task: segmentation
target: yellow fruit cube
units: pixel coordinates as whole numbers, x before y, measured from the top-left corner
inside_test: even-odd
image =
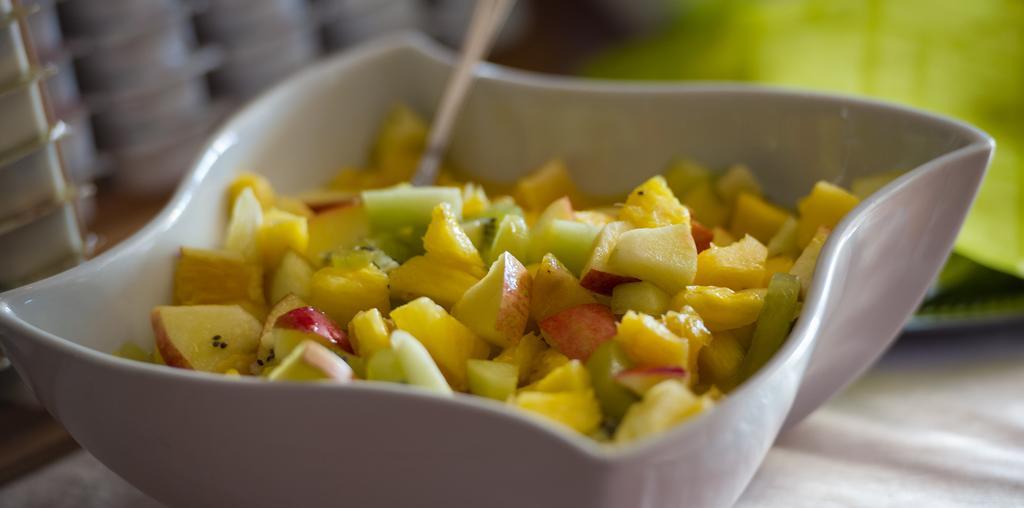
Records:
[[[738,238],[748,234],[765,244],[772,238],[782,225],[791,215],[785,210],[768,202],[757,196],[743,192],[737,199],[736,205],[732,215],[730,226],[730,233]]]
[[[701,318],[692,307],[685,305],[678,312],[669,311],[662,317],[662,321],[669,330],[675,335],[686,340],[689,346],[687,368],[689,375],[689,382],[693,384],[699,382],[698,360],[701,349],[712,341],[713,337]]]
[[[280,263],[281,259],[289,249],[299,253],[305,253],[309,242],[308,226],[306,217],[289,213],[275,208],[265,211],[262,224],[260,228],[259,245],[263,255],[264,267],[275,267]]]
[[[570,360],[570,361],[556,368],[541,379],[535,383],[524,388],[529,390],[547,392],[578,391],[590,390],[593,388],[589,373],[584,365],[578,360]]]
[[[390,314],[398,328],[409,333],[422,343],[436,363],[453,389],[464,392],[467,388],[467,359],[486,359],[490,352],[490,346],[441,307],[428,298],[423,297],[396,308]]]
[[[249,188],[251,189],[263,209],[268,209],[275,205],[275,193],[269,181],[264,176],[249,172],[240,172],[228,187],[229,207],[233,207],[234,202],[244,189]]]
[[[542,379],[555,369],[569,362],[569,358],[554,348],[550,348],[542,351],[538,356],[534,363],[534,367],[528,379],[530,383],[536,382]]]
[[[184,247],[181,250],[174,277],[174,305],[235,304],[240,305],[253,315],[261,319],[266,312],[266,305],[263,287],[263,273],[261,267],[256,264],[246,262],[242,255],[236,252],[220,250],[208,250]]]
[[[651,367],[670,366],[677,366],[685,368],[689,366],[689,353],[690,347],[687,339],[677,336],[659,320],[651,316],[630,311],[625,314],[620,322],[614,339],[633,362],[639,366]]]
[[[549,392],[523,391],[509,399],[509,404],[513,406],[566,426],[583,434],[588,434],[594,431],[600,426],[602,415],[598,401],[592,390],[581,391]]]
[[[390,331],[379,309],[375,308],[358,312],[348,324],[349,339],[357,355],[364,358],[368,358],[377,351],[390,348]]]
[[[424,249],[431,259],[449,264],[466,266],[468,270],[478,271],[483,275],[484,263],[477,249],[461,227],[449,203],[443,203],[437,205],[432,212],[432,219],[423,238]]]
[[[734,291],[728,288],[709,286],[691,286],[674,297],[671,306],[675,308],[681,308],[685,305],[691,306],[699,315],[709,330],[713,332],[743,327],[756,321],[764,301],[765,289],[761,288],[738,291]]]
[[[478,215],[484,211],[490,206],[490,202],[483,187],[473,183],[467,183],[462,186],[462,193],[463,205],[462,212],[464,218],[472,218]]]
[[[800,248],[806,247],[821,226],[832,230],[850,210],[856,207],[859,202],[858,198],[840,187],[824,181],[819,181],[813,188],[810,194],[798,203],[799,219],[797,236]]]
[[[377,138],[371,153],[371,160],[373,167],[386,177],[396,182],[408,180],[413,174],[425,147],[428,134],[428,127],[426,123],[420,116],[404,105],[396,105],[385,119],[378,132]]]
[[[562,197],[567,196],[574,200],[578,194],[575,185],[563,161],[555,159],[548,162],[518,182],[514,191],[514,196],[517,202],[521,203],[527,210],[539,212],[544,209],[552,202]]]
[[[746,350],[737,337],[728,331],[716,333],[712,342],[702,349],[698,363],[702,381],[706,385],[713,385],[722,390],[729,391],[738,383],[739,372]]]
[[[689,209],[683,206],[669,188],[663,176],[655,176],[646,181],[631,192],[620,212],[620,218],[638,227],[657,227],[681,224],[689,225],[690,221]]]
[[[696,397],[683,382],[670,379],[661,382],[648,390],[641,401],[633,404],[626,413],[615,433],[614,440],[618,443],[624,443],[663,432],[711,407],[714,403],[708,396]]]
[[[693,284],[700,285],[726,287],[737,290],[760,287],[764,276],[767,249],[761,243],[748,234],[742,240],[724,247],[713,245],[700,253],[697,257],[697,271]]]
[[[323,265],[325,254],[336,249],[353,246],[369,234],[369,224],[365,209],[362,205],[352,205],[332,208],[321,212],[308,220],[308,232],[309,238],[305,255],[317,266]]]
[[[766,288],[772,276],[776,273],[789,273],[795,261],[791,257],[782,255],[768,258],[765,263],[764,277],[761,286]]]
[[[712,231],[712,243],[719,247],[724,247],[732,244],[736,242],[735,237],[726,230],[720,227],[715,227]]]
[[[340,326],[346,326],[359,311],[377,308],[386,313],[390,308],[390,296],[388,288],[388,275],[371,264],[354,270],[332,267],[323,268],[314,273],[310,286],[310,303],[328,315]]]
[[[761,197],[762,193],[761,187],[757,180],[756,176],[745,166],[740,164],[729,167],[724,174],[719,177],[715,183],[715,190],[727,206],[733,207],[741,194],[745,193]]]
[[[717,227],[726,225],[730,215],[730,207],[723,202],[716,193],[710,180],[698,184],[682,197],[682,202],[689,208],[696,219],[707,227]]]
[[[533,333],[528,333],[522,337],[518,343],[507,347],[493,360],[495,361],[507,363],[517,366],[518,371],[519,383],[524,384],[528,381],[533,371],[539,357],[546,348],[546,346],[542,340]]]
[[[466,291],[482,278],[483,273],[473,274],[467,272],[464,265],[458,266],[436,261],[425,256],[417,256],[410,259],[397,268],[390,272],[390,287],[391,295],[399,300],[408,301],[422,296],[426,296],[447,308],[451,308],[463,295]]]

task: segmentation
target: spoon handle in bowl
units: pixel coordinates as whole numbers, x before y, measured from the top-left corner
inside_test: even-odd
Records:
[[[500,28],[504,23],[515,0],[479,0],[472,14],[471,22],[463,41],[459,59],[447,83],[438,109],[432,123],[427,145],[412,180],[413,186],[432,185],[437,179],[441,159],[447,147],[451,131],[456,117],[472,82],[473,72],[493,42]]]

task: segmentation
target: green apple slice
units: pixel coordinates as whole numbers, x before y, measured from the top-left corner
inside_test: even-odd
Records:
[[[503,362],[469,359],[467,365],[468,381],[470,392],[476,395],[500,401],[504,401],[515,392],[518,381],[518,370],[515,365]]]
[[[525,331],[530,311],[531,279],[526,269],[515,257],[508,253],[503,253],[491,266],[486,275],[464,293],[462,297],[452,308],[452,315],[480,337],[498,347],[507,347],[520,339]]]
[[[652,228],[643,228],[630,230],[621,234],[608,259],[608,264],[615,272],[651,282],[671,294],[677,293],[693,282],[697,268],[697,252],[689,224],[679,224]]]
[[[593,247],[594,242],[600,231],[600,227],[590,224],[569,220],[555,219],[550,226],[547,242],[547,251],[553,254],[568,268],[575,274],[580,275]]]
[[[494,235],[493,240],[487,248],[481,251],[485,253],[485,262],[492,263],[504,252],[508,252],[520,260],[526,260],[529,246],[529,229],[523,216],[514,214],[509,214],[502,217]]]
[[[353,371],[348,363],[325,347],[312,340],[306,340],[301,343],[284,358],[281,363],[269,373],[268,379],[272,381],[323,381],[348,382],[352,380],[354,376]]]
[[[366,364],[366,379],[372,381],[377,381],[397,383],[403,383],[407,380],[400,361],[396,352],[390,349],[382,349],[375,352],[369,359]]]
[[[631,405],[639,399],[635,394],[616,380],[615,376],[632,367],[632,363],[619,344],[614,341],[608,341],[601,344],[591,355],[586,364],[596,396],[606,417],[614,421],[621,419]]]
[[[622,315],[631,310],[654,316],[659,316],[668,310],[670,302],[670,295],[650,282],[643,281],[621,284],[614,288],[610,305],[613,313],[617,315]]]
[[[310,284],[314,270],[305,259],[294,251],[289,250],[284,255],[279,265],[272,275],[270,287],[270,301],[276,303],[290,294],[304,300],[308,300],[310,291]]]
[[[440,370],[425,347],[413,336],[402,330],[392,331],[391,340],[393,349],[397,356],[409,385],[418,386],[436,394],[451,396],[453,392]]]

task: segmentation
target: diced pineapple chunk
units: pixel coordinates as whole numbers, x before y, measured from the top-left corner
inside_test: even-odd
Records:
[[[682,196],[682,202],[691,210],[694,217],[707,227],[716,227],[725,226],[730,216],[730,207],[723,202],[716,193],[710,181],[706,181],[699,184]]]
[[[756,177],[745,165],[739,164],[729,167],[724,174],[719,177],[715,183],[717,193],[727,206],[733,207],[741,194],[745,193],[760,197],[762,193],[761,187]]]
[[[748,234],[764,243],[768,243],[783,224],[791,215],[783,209],[770,203],[759,197],[748,193],[741,193],[737,200],[730,224],[730,233],[738,238]]]
[[[270,303],[276,303],[290,293],[304,300],[309,299],[311,281],[313,273],[313,269],[305,259],[294,251],[289,250],[284,255],[280,263],[275,270],[271,278],[271,285],[269,291]]]
[[[524,384],[528,381],[536,363],[538,358],[546,348],[542,340],[533,333],[528,333],[521,338],[519,342],[504,349],[493,361],[508,363],[516,366],[518,370],[519,383]]]
[[[697,255],[697,271],[693,282],[697,285],[715,286],[726,287],[737,290],[760,287],[764,276],[767,249],[761,243],[748,234],[740,241],[724,247],[713,246]]]
[[[732,389],[738,382],[738,375],[745,353],[745,349],[736,336],[729,331],[717,332],[713,340],[701,350],[698,363],[702,383],[706,385],[713,385],[727,391]]]
[[[274,190],[268,180],[263,176],[253,173],[244,171],[239,173],[228,187],[229,207],[233,207],[238,196],[247,188],[251,189],[255,197],[263,209],[268,209],[275,205],[276,198]]]
[[[679,312],[671,311],[662,316],[662,321],[669,330],[678,337],[685,339],[689,345],[687,369],[691,383],[697,383],[699,379],[698,359],[701,349],[712,341],[713,336],[695,310],[688,305],[684,305]]]
[[[690,347],[687,339],[677,336],[659,320],[651,316],[630,311],[625,314],[618,326],[617,333],[613,339],[620,345],[630,359],[637,365],[643,367],[678,366],[685,368],[689,366],[689,353]]]
[[[673,297],[672,308],[681,308],[685,305],[690,305],[702,319],[709,330],[713,332],[743,327],[755,322],[762,307],[765,292],[763,288],[734,291],[728,288],[709,286],[689,286],[686,290]]]
[[[388,288],[388,276],[373,265],[369,265],[356,270],[350,270],[332,267],[323,268],[315,272],[311,281],[310,302],[313,306],[321,310],[341,326],[346,326],[359,311],[376,308],[381,309],[386,313],[390,308],[390,296]]]
[[[372,308],[357,313],[348,324],[349,338],[357,355],[368,359],[378,350],[390,348],[390,331],[380,311],[376,308]]]
[[[531,383],[538,381],[546,376],[552,371],[568,362],[570,359],[553,347],[542,351],[538,356],[534,363],[534,367],[527,381]]]
[[[307,221],[305,217],[289,213],[275,208],[265,211],[259,235],[259,243],[263,256],[264,267],[274,267],[278,265],[285,253],[290,250],[300,253],[306,253],[309,240]]]
[[[764,277],[761,286],[763,287],[767,287],[772,277],[775,273],[788,273],[793,266],[794,262],[793,258],[786,256],[775,256],[767,259],[765,263]]]
[[[208,250],[183,247],[181,251],[174,277],[174,305],[237,304],[261,320],[266,311],[266,303],[264,299],[262,270],[259,265],[247,262],[240,253],[220,250]]]
[[[308,230],[309,238],[306,252],[307,256],[315,265],[319,266],[323,263],[325,254],[337,249],[351,247],[367,236],[370,232],[365,208],[359,204],[332,208],[319,213],[308,221]]]
[[[800,214],[797,238],[801,248],[806,247],[814,236],[819,227],[834,228],[847,213],[857,206],[859,199],[840,187],[824,181],[819,181],[813,188],[810,194],[798,203],[798,209]]]
[[[632,405],[624,417],[615,434],[614,438],[617,443],[625,443],[665,431],[711,407],[713,403],[709,397],[696,397],[683,382],[669,379],[656,385],[647,391],[641,401]]]
[[[563,161],[559,159],[555,159],[546,163],[535,171],[517,183],[514,193],[516,200],[529,210],[538,212],[554,201],[567,195],[571,199],[577,196],[576,187]]]
[[[469,391],[475,395],[501,401],[504,401],[515,392],[518,381],[517,367],[512,364],[493,361],[470,359],[467,363],[467,372]]]
[[[394,107],[385,119],[379,129],[375,143],[371,153],[372,165],[382,174],[395,181],[405,181],[411,178],[426,144],[428,129],[426,122],[408,107],[399,104]]]
[[[490,202],[483,187],[473,183],[465,183],[462,188],[462,193],[463,205],[462,214],[465,219],[471,219],[483,213],[489,206]]]
[[[570,391],[553,393],[549,392],[523,391],[509,399],[509,404],[529,412],[536,414],[563,425],[583,434],[588,434],[594,431],[599,427],[602,417],[599,404],[592,390],[584,391]]]
[[[646,181],[631,192],[627,198],[626,203],[620,211],[620,218],[638,227],[657,227],[681,224],[689,226],[690,222],[689,210],[683,206],[668,187],[664,177],[656,176]]]
[[[484,269],[484,263],[478,251],[461,227],[452,209],[450,204],[442,202],[435,207],[432,213],[432,219],[423,238],[423,243],[427,254],[431,259],[458,266],[465,266],[468,272],[479,271],[482,277]]]
[[[483,274],[472,274],[465,271],[465,266],[456,266],[430,259],[426,256],[416,256],[407,261],[399,267],[390,272],[390,294],[398,300],[409,301],[421,296],[426,296],[447,308],[451,308],[463,295],[466,291],[482,278]]]
[[[426,347],[453,389],[464,392],[467,388],[467,380],[466,363],[468,359],[486,359],[490,352],[490,346],[476,335],[468,328],[446,312],[444,308],[425,297],[414,300],[391,311],[391,317],[399,329],[410,333]]]
[[[622,315],[631,310],[650,315],[662,315],[668,308],[671,296],[667,293],[650,282],[643,281],[630,283],[620,284],[613,289],[610,307],[615,315]]]
[[[556,368],[541,379],[535,383],[524,388],[526,390],[549,392],[578,391],[591,390],[592,386],[589,373],[583,364],[578,360],[571,360],[566,363]]]

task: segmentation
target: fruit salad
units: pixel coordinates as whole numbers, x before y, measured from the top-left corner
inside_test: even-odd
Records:
[[[604,442],[623,443],[659,433],[703,412],[762,367],[783,344],[797,316],[827,234],[859,201],[854,195],[828,182],[818,182],[793,211],[769,202],[751,171],[739,164],[716,174],[693,162],[677,162],[606,206],[578,191],[565,165],[557,159],[545,164],[502,195],[458,179],[445,169],[437,186],[408,186],[428,129],[409,109],[399,107],[385,120],[371,154],[372,169],[343,169],[324,189],[297,196],[281,196],[260,176],[243,172],[227,190],[229,220],[219,249],[182,247],[174,272],[173,303],[152,309],[155,353],[128,344],[118,354],[181,368],[237,376],[260,376],[272,382],[397,383],[446,397],[458,392],[494,400]]]

